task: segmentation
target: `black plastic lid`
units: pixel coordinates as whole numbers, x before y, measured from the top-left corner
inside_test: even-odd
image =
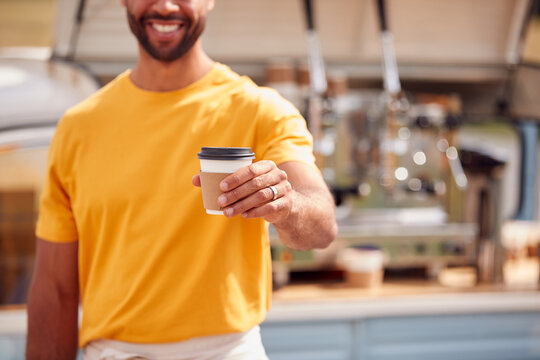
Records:
[[[198,154],[198,159],[215,160],[243,160],[254,159],[255,155],[252,151],[250,147],[202,147],[200,152]]]

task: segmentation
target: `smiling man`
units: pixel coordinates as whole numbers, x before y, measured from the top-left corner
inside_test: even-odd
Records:
[[[200,38],[207,14],[214,6],[213,0],[124,0],[129,25],[139,44],[139,59],[134,69],[124,72],[94,95],[66,112],[59,123],[50,148],[46,183],[43,192],[37,229],[37,257],[28,306],[27,359],[75,359],[78,345],[84,348],[84,359],[242,359],[257,360],[266,358],[258,327],[270,306],[271,288],[271,264],[267,228],[272,223],[284,245],[301,250],[326,247],[337,235],[333,200],[314,162],[311,137],[299,112],[272,90],[259,87],[249,79],[210,59],[203,50]],[[254,151],[257,161],[224,179],[220,184],[223,194],[219,200],[225,216],[207,215],[202,204],[197,153],[202,146],[250,147]],[[83,315],[78,329],[78,307],[80,302]]]

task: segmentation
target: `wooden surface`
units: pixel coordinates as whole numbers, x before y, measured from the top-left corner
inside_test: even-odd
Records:
[[[468,287],[456,287],[442,286],[436,282],[420,281],[386,281],[380,288],[366,289],[354,288],[343,283],[313,284],[303,284],[287,286],[273,293],[273,303],[265,322],[270,323],[279,323],[285,321],[343,321],[349,319],[360,319],[415,316],[427,316],[471,314],[540,312],[540,292],[537,284],[524,286],[513,286],[485,284]]]
[[[511,287],[503,285],[495,285],[491,284],[477,285],[473,287],[454,287],[442,286],[436,281],[406,280],[402,281],[385,281],[381,288],[367,289],[355,288],[343,283],[313,284],[301,284],[286,286],[274,292],[273,297],[274,303],[300,302],[311,301],[326,301],[346,299],[369,299],[386,298],[415,295],[416,296],[423,295],[491,293],[511,293],[517,291],[535,292],[539,288],[536,286],[531,286]]]

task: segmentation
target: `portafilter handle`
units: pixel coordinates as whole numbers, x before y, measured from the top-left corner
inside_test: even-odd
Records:
[[[384,88],[389,94],[395,97],[401,92],[401,88],[394,46],[394,41],[392,33],[388,30],[385,6],[385,0],[377,0],[379,21],[380,21],[383,62],[383,70]]]

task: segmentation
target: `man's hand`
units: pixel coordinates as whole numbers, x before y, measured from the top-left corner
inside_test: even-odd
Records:
[[[287,173],[277,167],[273,161],[263,160],[245,167],[232,174],[223,180],[220,184],[220,188],[224,192],[218,199],[218,204],[222,207],[225,216],[230,217],[240,214],[246,218],[253,218],[262,217],[267,221],[271,223],[286,219],[289,214],[292,206],[292,187],[288,180]],[[192,180],[194,185],[200,186],[200,180],[199,175],[195,175]],[[273,185],[277,193],[274,200],[274,193],[270,187]]]
[[[337,225],[335,219],[335,207],[333,199],[320,173],[314,167],[295,161],[281,163],[278,168],[272,161],[263,160],[241,169],[222,180],[220,187],[224,192],[218,199],[218,204],[224,208],[224,213],[228,218],[240,214],[248,218],[262,217],[274,225],[282,242],[287,246],[294,249],[303,250],[326,247],[334,240],[337,234]],[[198,174],[192,178],[193,185],[200,186],[200,179]],[[274,194],[270,186],[274,186],[277,191],[277,196],[273,200]]]

